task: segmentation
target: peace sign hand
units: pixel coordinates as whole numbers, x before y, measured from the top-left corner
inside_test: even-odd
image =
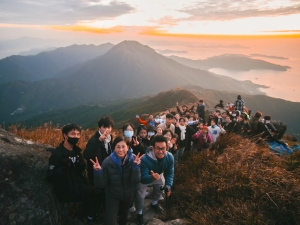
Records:
[[[134,161],[135,164],[138,165],[141,163],[141,160],[144,155],[144,153],[141,157],[140,155],[139,157],[140,153],[138,153]]]
[[[101,135],[99,138],[100,141],[102,142],[106,139],[109,134],[109,133],[110,132],[106,131],[102,134]]]
[[[133,146],[138,146],[139,144],[138,138],[137,137],[133,138],[135,137],[132,137],[133,142]]]
[[[98,171],[102,169],[98,161],[98,159],[96,156],[96,162],[91,159],[90,160],[93,164],[93,166],[94,170]]]

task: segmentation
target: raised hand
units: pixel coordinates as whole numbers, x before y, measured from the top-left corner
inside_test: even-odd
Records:
[[[141,153],[138,153],[134,161],[135,164],[138,165],[141,163],[141,160],[144,155],[144,153],[141,157],[140,154]]]
[[[109,134],[109,133],[110,132],[106,131],[102,134],[101,135],[99,138],[100,141],[102,142],[106,139]]]
[[[101,170],[101,167],[98,161],[98,159],[96,156],[96,162],[91,159],[90,160],[93,164],[93,166],[94,170],[98,171]]]
[[[133,142],[133,146],[138,146],[139,144],[138,138],[137,137],[133,138],[135,137],[132,137]]]
[[[160,175],[158,173],[154,173],[152,170],[150,171],[152,179],[155,180],[159,180],[160,179]]]

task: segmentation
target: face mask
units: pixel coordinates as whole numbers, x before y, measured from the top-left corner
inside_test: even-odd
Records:
[[[68,136],[68,137],[67,141],[72,145],[76,145],[79,140],[79,138],[73,138]]]
[[[150,136],[150,137],[154,135],[156,133],[152,132],[148,132],[148,136]]]
[[[237,114],[232,114],[233,117],[237,116],[235,115]]]
[[[124,136],[127,138],[131,138],[133,135],[133,131],[124,131]]]

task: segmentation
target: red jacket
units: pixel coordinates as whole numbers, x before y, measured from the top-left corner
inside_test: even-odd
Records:
[[[199,131],[193,135],[192,134],[192,138],[193,140],[197,140],[197,150],[202,150],[204,146],[205,142],[203,138],[203,135],[201,130],[199,133]],[[206,143],[212,143],[213,141],[211,135],[207,133],[207,138],[205,139],[207,139]]]

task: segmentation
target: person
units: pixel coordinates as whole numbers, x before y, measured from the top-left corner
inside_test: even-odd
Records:
[[[156,131],[155,136],[159,135],[163,135],[162,134],[163,131],[161,127],[156,127]]]
[[[237,126],[237,133],[243,136],[248,136],[246,135],[250,134],[251,128],[249,124],[248,117],[243,112],[240,116],[239,114]]]
[[[176,122],[175,133],[178,135],[179,139],[179,147],[174,157],[176,162],[181,158],[184,152],[185,148],[187,145],[187,127],[185,123],[186,123],[184,118],[182,116],[177,124]]]
[[[207,126],[203,126],[203,128],[195,133],[192,137],[193,140],[197,140],[197,152],[199,152],[203,149],[207,148],[209,145],[209,144],[213,142],[211,135],[208,132],[208,128]]]
[[[176,133],[174,134],[173,135],[170,141],[170,142],[172,145],[171,149],[170,147],[168,151],[172,153],[173,154],[173,158],[176,153],[178,149],[178,145],[179,137]]]
[[[62,134],[64,139],[51,155],[49,159],[49,167],[47,173],[47,181],[53,184],[53,189],[55,194],[59,201],[68,203],[69,202],[83,202],[84,207],[87,212],[87,218],[89,222],[95,219],[94,217],[99,206],[100,191],[93,187],[89,186],[85,177],[84,178],[84,173],[86,166],[85,160],[83,158],[82,154],[82,150],[76,145],[81,135],[81,131],[80,127],[76,124],[66,124],[62,129]]]
[[[277,130],[271,122],[271,117],[270,115],[266,115],[265,117],[264,115],[263,129],[260,129],[264,131],[263,132],[261,136],[263,138],[265,138],[269,140],[270,141],[276,141],[276,135],[278,132]]]
[[[158,115],[160,119],[165,120],[166,119],[166,115],[170,114],[170,110],[168,109],[164,109],[166,110]]]
[[[155,128],[156,124],[156,123],[152,114],[150,114],[148,118],[148,120],[142,120],[139,115],[136,115],[136,118],[139,123],[145,125],[147,128],[150,124],[150,126],[154,126]]]
[[[222,127],[221,125],[217,126],[216,125],[215,121],[213,120],[211,120],[211,126],[208,127],[209,134],[213,137],[212,138],[213,142],[216,142],[217,138],[219,137],[220,133],[224,133],[226,132]]]
[[[258,135],[261,131],[259,129],[259,123],[261,119],[262,115],[263,114],[259,111],[258,110],[252,118],[251,117],[250,123],[251,131],[253,135]]]
[[[139,136],[139,132],[143,138],[147,136],[147,130],[145,126],[143,125],[139,125],[138,129],[138,136],[134,136],[135,130],[135,128],[133,124],[131,123],[125,123],[122,129],[123,130],[123,134],[126,140],[129,144],[130,148],[132,149],[133,153],[137,155],[138,153],[143,154],[145,153],[147,147],[146,146],[142,141],[140,137]]]
[[[148,185],[152,184],[153,188],[151,208],[155,210],[157,213],[161,213],[164,209],[159,205],[158,201],[162,193],[161,186],[168,190],[166,194],[168,198],[171,193],[171,188],[173,183],[174,173],[174,159],[172,154],[167,151],[167,140],[164,136],[160,135],[161,136],[155,136],[152,142],[152,146],[148,150],[144,157],[142,158],[140,167],[141,175],[141,182],[137,186],[135,194],[135,204],[137,213],[137,217],[138,225],[144,225],[143,216],[143,211],[144,199],[146,191]],[[162,174],[165,179],[165,186],[162,179]]]
[[[199,100],[199,103],[197,107],[196,111],[198,114],[200,119],[201,117],[204,121],[205,111],[205,104],[203,100]]]
[[[233,132],[234,128],[234,122],[232,122],[229,115],[228,114],[225,118],[225,123],[222,124],[224,125],[222,125],[224,129],[226,132],[226,133],[230,133]]]
[[[89,140],[86,146],[85,150],[83,154],[84,157],[87,161],[87,171],[89,180],[91,184],[94,184],[94,172],[93,165],[90,161],[90,159],[94,159],[97,157],[100,164],[102,163],[104,159],[110,155],[112,151],[112,142],[113,138],[111,134],[112,129],[114,124],[113,120],[109,117],[102,117],[98,122],[98,129],[95,133]]]
[[[184,116],[188,117],[191,111],[193,111],[193,110],[195,106],[195,104],[193,104],[193,105],[190,110],[186,105],[182,105],[182,109],[179,108],[178,102],[176,102],[176,104],[177,112],[178,112],[180,116]]]
[[[174,135],[170,129],[165,129],[162,133],[163,136],[166,137],[168,145],[167,143],[167,148],[168,146],[167,150],[168,150],[173,147],[173,143],[172,145],[171,140]]]
[[[224,109],[223,100],[218,101],[220,102],[213,108],[220,108]]]
[[[173,132],[171,133],[175,133],[175,127],[173,123],[172,125],[172,123],[174,116],[172,114],[168,114],[166,115],[166,119],[165,123],[160,124],[157,126],[162,128],[162,130],[169,129]]]
[[[234,108],[236,112],[237,110],[241,112],[241,114],[244,110],[245,103],[244,102],[244,101],[241,97],[241,95],[238,95],[237,98],[236,102],[235,100]]]
[[[113,145],[115,150],[110,154],[110,156],[105,159],[101,166],[96,156],[95,161],[91,159],[89,160],[93,163],[94,173],[94,180],[95,186],[101,188],[105,188],[106,208],[107,209],[105,215],[107,225],[117,225],[117,217],[119,214],[119,225],[126,225],[128,217],[128,209],[131,205],[135,190],[136,185],[140,182],[141,178],[140,171],[140,164],[142,156],[138,155],[136,156],[129,150],[130,148],[129,144],[124,137],[119,136],[114,139]]]

